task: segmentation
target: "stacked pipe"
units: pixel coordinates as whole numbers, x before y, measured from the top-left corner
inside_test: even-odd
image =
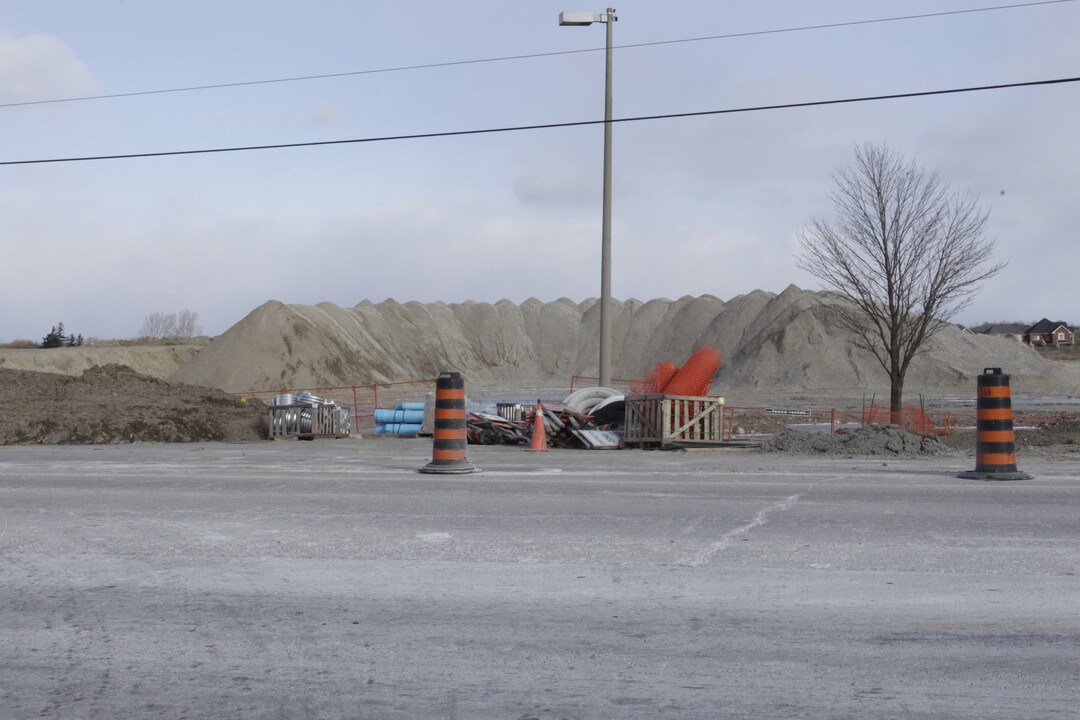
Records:
[[[424,403],[401,402],[396,404],[395,409],[376,409],[374,413],[374,420],[376,424],[376,434],[407,435],[414,435],[420,433],[424,418]]]

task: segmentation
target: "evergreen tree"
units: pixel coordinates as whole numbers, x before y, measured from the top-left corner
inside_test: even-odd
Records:
[[[40,345],[41,348],[73,347],[83,345],[84,339],[82,335],[65,335],[63,322],[52,327],[50,331],[43,339]]]
[[[62,347],[65,343],[63,323],[61,321],[57,326],[53,326],[50,331],[43,339],[41,345],[42,348],[51,348]]]

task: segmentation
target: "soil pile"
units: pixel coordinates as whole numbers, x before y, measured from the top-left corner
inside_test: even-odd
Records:
[[[142,374],[160,378],[166,378],[197,355],[208,343],[208,339],[194,338],[184,344],[138,345],[95,345],[41,349],[0,349],[0,368],[56,373],[65,375],[78,376],[88,369],[108,364],[118,364],[130,367]]]
[[[519,305],[504,300],[496,303],[360,303],[354,307],[287,305],[273,300],[259,307],[174,372],[169,379],[232,391],[347,386],[435,377],[449,368],[462,372],[473,389],[567,386],[571,375],[594,375],[598,346],[599,303],[592,299],[578,304],[565,298],[546,304],[532,298]],[[790,287],[780,294],[757,291],[725,301],[712,296],[614,302],[612,368],[614,377],[639,378],[661,361],[681,363],[700,345],[718,347],[725,359],[712,391],[722,393],[738,388],[858,392],[887,390],[887,377],[873,356],[854,347],[836,320],[837,296]],[[1026,392],[1070,392],[1080,385],[1080,364],[1054,363],[1013,338],[975,335],[950,325],[930,342],[908,372],[906,390],[909,395],[946,388],[972,389],[984,367],[999,367],[1024,382]]]
[[[265,406],[257,402],[244,402],[215,389],[174,384],[138,373],[126,366],[112,364],[86,370],[80,377],[0,368],[0,387],[4,388],[6,412],[0,416],[0,444],[105,444],[139,442],[253,441],[267,438],[267,414]]]
[[[1041,424],[1036,431],[1017,431],[1017,444],[1018,448],[1054,447],[1070,452],[1080,453],[1080,420],[1073,419]]]
[[[823,433],[803,433],[787,431],[761,445],[760,451],[800,455],[874,456],[886,456],[911,458],[946,454],[953,451],[934,437],[926,437],[910,433],[896,425],[880,426],[865,426],[853,432]]]

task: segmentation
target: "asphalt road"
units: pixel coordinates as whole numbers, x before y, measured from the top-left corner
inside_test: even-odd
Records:
[[[732,452],[555,451],[533,454],[518,448],[470,448],[470,459],[485,472],[465,476],[417,474],[430,457],[430,441],[344,440],[230,445],[0,447],[0,719],[13,718],[633,718],[1079,718],[1080,710],[1080,469],[1075,462],[1021,458],[1021,469],[1036,476],[1021,483],[956,479],[974,460],[805,459]]]

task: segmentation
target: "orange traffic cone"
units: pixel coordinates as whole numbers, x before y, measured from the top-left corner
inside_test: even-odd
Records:
[[[544,421],[544,414],[542,405],[538,404],[536,410],[530,447],[526,450],[532,452],[548,452],[545,426]]]

